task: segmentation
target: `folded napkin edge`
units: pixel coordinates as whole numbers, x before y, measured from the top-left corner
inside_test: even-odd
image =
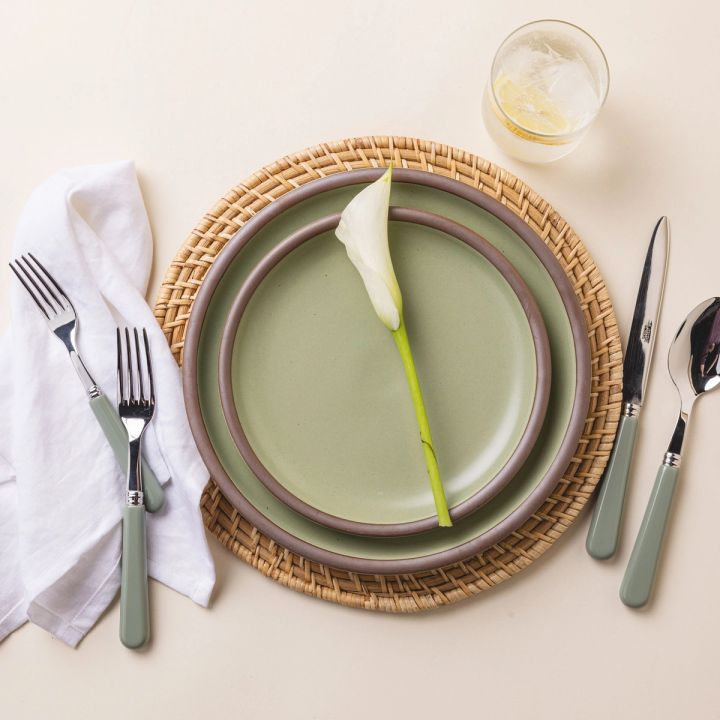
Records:
[[[33,601],[28,608],[27,617],[32,623],[45,630],[51,633],[52,636],[60,640],[70,647],[75,648],[83,638],[85,633],[81,630],[73,626],[72,621],[68,621],[47,608],[36,601]]]

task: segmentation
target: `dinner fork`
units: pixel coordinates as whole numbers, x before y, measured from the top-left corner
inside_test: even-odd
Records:
[[[42,313],[48,326],[64,345],[86,391],[91,408],[114,452],[123,472],[127,472],[127,438],[125,430],[117,412],[90,375],[77,350],[77,338],[79,330],[79,320],[71,300],[54,278],[31,252],[9,263],[11,269]],[[161,509],[164,498],[163,489],[151,469],[143,461],[143,467],[145,482],[145,506],[151,513]]]
[[[145,644],[149,637],[149,617],[145,515],[142,466],[140,460],[140,452],[143,433],[153,417],[155,405],[154,385],[147,331],[142,330],[145,360],[142,359],[138,330],[133,329],[134,353],[129,330],[125,328],[124,352],[121,331],[117,328],[117,359],[118,405],[119,415],[127,431],[128,443],[127,497],[123,515],[123,533],[120,634],[121,641],[129,648],[138,648]]]

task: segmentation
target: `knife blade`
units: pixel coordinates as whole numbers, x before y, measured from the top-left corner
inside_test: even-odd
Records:
[[[662,217],[657,223],[648,248],[639,289],[625,356],[623,373],[623,402],[640,408],[643,402],[655,341],[666,275],[669,241],[669,231],[667,217]]]
[[[664,216],[658,220],[653,231],[646,255],[628,340],[623,369],[623,397],[622,414],[613,450],[600,489],[587,538],[586,547],[589,554],[596,559],[606,559],[615,554],[618,544],[628,478],[636,439],[639,416],[644,401],[657,331],[666,277],[669,251],[669,222]]]

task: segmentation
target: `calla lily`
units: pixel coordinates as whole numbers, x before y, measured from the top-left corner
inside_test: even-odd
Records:
[[[392,334],[401,356],[417,419],[427,469],[433,494],[440,526],[452,526],[432,440],[426,411],[403,317],[402,297],[390,256],[388,237],[388,215],[392,174],[392,165],[380,178],[356,195],[343,211],[335,234],[345,246],[349,258],[360,274],[376,314]]]
[[[399,328],[402,314],[402,297],[392,264],[389,250],[387,224],[392,174],[391,166],[378,180],[357,194],[344,210],[336,231],[336,236],[345,246],[349,258],[360,274],[376,313],[389,330],[394,331]]]

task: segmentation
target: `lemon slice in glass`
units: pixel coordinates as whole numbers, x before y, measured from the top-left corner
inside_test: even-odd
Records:
[[[572,132],[574,127],[547,95],[539,87],[529,84],[522,84],[501,73],[496,80],[493,87],[496,100],[503,112],[524,130],[543,135],[562,135]]]

